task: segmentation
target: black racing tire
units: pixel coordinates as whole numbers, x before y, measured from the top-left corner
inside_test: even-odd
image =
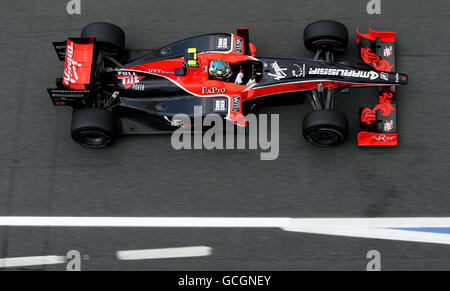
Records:
[[[83,146],[91,148],[102,148],[107,146],[113,142],[117,134],[117,124],[116,119],[113,113],[99,108],[83,108],[79,109],[74,109],[71,128],[71,135],[73,140]]]
[[[310,143],[319,146],[328,147],[338,145],[344,141],[348,134],[349,127],[348,124],[348,120],[344,114],[336,111],[322,110],[313,111],[306,115],[302,123],[303,137]]]
[[[83,29],[82,28],[81,37],[86,37],[95,38],[97,47],[103,54],[108,56],[120,58],[123,55],[125,47],[125,34],[123,30],[119,27],[113,24],[108,23],[104,22],[97,22],[86,25]]]
[[[321,20],[309,24],[305,29],[303,35],[305,47],[310,50],[314,51],[318,48],[326,46],[343,50],[343,49],[347,48],[349,38],[348,35],[348,30],[345,25],[336,21],[330,20]]]

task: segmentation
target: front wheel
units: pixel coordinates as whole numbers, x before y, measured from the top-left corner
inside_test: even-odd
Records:
[[[304,138],[310,143],[319,146],[328,147],[341,144],[345,139],[348,134],[348,121],[345,115],[336,111],[320,110],[318,111],[314,111],[305,116],[302,126]]]
[[[73,115],[71,131],[71,135],[73,140],[83,146],[91,148],[100,148],[105,147],[113,142],[117,133],[116,124],[116,120],[113,113],[102,109],[94,108],[83,108],[74,110]]]
[[[326,46],[333,48],[337,48],[342,50],[346,48],[348,44],[348,31],[345,25],[336,21],[328,20],[322,20],[311,23],[305,29],[303,34],[305,47],[310,50],[315,51],[319,48]]]

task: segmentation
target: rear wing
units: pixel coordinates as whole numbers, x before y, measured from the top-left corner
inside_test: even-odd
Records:
[[[361,109],[361,129],[358,135],[358,146],[398,146],[398,141],[397,120],[396,91],[395,86],[383,86],[379,88],[379,97],[378,104],[372,107],[366,107]],[[395,32],[379,32],[369,29],[369,34],[361,34],[357,29],[357,42],[360,52],[360,58],[368,65],[378,71],[387,72],[395,72],[395,61],[396,57],[395,38]],[[398,83],[407,81],[405,75],[396,74],[395,82]],[[379,74],[383,79],[383,73]],[[388,78],[387,73],[384,78]]]
[[[67,41],[62,41],[64,42],[53,42],[53,45],[57,54],[59,60],[61,61],[65,61],[66,52],[67,46]]]
[[[65,63],[63,75],[62,79],[57,79],[57,88],[48,89],[48,92],[55,106],[75,106],[77,102],[89,97],[90,95],[89,85],[91,84],[91,74],[93,65],[94,45],[94,38],[70,38],[66,41],[53,43],[55,50],[59,59]]]
[[[77,107],[78,104],[82,104],[86,100],[91,97],[91,90],[79,90],[65,89],[53,88],[49,88],[48,91],[50,97],[52,101],[55,106],[68,106]]]

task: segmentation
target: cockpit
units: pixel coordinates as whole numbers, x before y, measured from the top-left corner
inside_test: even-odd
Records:
[[[209,80],[215,80],[243,85],[248,85],[259,82],[262,78],[263,66],[261,62],[249,57],[245,55],[228,54],[220,53],[202,53],[201,55],[197,55],[196,48],[186,50],[183,63],[181,68],[175,70],[175,75],[186,76],[189,72],[200,71],[204,74],[207,75]]]
[[[263,66],[261,62],[253,60],[249,60],[240,62],[233,64],[228,64],[229,70],[226,75],[222,76],[219,72],[219,74],[215,73],[215,68],[218,60],[214,60],[210,62],[208,71],[210,80],[221,80],[227,82],[233,82],[239,85],[250,85],[256,83],[260,81],[262,77]],[[220,68],[220,61],[219,66]]]

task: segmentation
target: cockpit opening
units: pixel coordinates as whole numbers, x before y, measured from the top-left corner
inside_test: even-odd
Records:
[[[227,82],[233,82],[240,85],[248,85],[259,82],[262,79],[263,65],[260,61],[247,61],[241,62],[234,64],[230,64],[223,60],[214,60],[210,62],[208,69],[209,77],[210,80],[219,80]]]

